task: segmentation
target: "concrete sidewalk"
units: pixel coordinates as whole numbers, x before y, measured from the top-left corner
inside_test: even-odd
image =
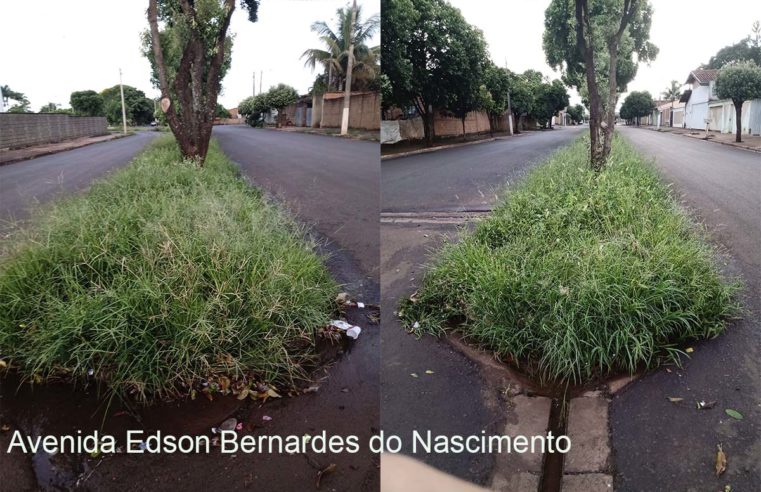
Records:
[[[31,159],[42,156],[52,154],[77,148],[93,144],[116,139],[131,135],[116,134],[112,134],[93,137],[85,137],[53,143],[0,152],[0,165]]]
[[[743,149],[759,152],[761,152],[761,135],[742,135],[742,142],[739,143],[735,142],[736,133],[722,133],[714,131],[709,131],[707,140],[706,137],[706,132],[703,130],[665,127],[657,128],[653,126],[640,126],[639,128],[665,133],[670,133],[708,141]]]

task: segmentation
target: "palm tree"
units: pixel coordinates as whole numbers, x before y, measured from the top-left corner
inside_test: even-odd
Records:
[[[670,127],[673,127],[673,114],[674,102],[680,98],[681,94],[681,84],[675,80],[670,81],[670,87],[665,90],[662,94],[665,99],[671,101],[670,122]]]
[[[311,30],[319,35],[319,39],[323,44],[323,48],[313,49],[308,49],[303,53],[301,58],[305,59],[305,65],[313,70],[318,64],[322,66],[327,76],[327,83],[328,89],[340,90],[345,82],[348,59],[348,52],[352,34],[354,39],[354,65],[352,71],[352,84],[360,90],[365,89],[374,81],[379,71],[379,60],[380,46],[368,47],[366,43],[372,38],[379,28],[379,18],[377,14],[362,22],[361,7],[358,7],[355,24],[351,27],[351,8],[337,8],[337,28],[335,32],[325,21],[319,21],[312,24]]]

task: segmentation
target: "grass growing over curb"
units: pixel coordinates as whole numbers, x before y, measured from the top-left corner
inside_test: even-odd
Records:
[[[179,396],[213,376],[252,377],[269,383],[290,382],[313,351],[313,331],[329,322],[337,287],[299,225],[240,178],[235,167],[213,142],[203,169],[182,160],[172,137],[162,137],[123,170],[95,184],[87,194],[70,198],[45,209],[25,238],[17,242],[0,263],[0,356],[36,382],[61,376],[81,380],[90,377],[106,383],[115,394],[133,394],[141,400]]]
[[[682,342],[719,335],[737,308],[732,296],[737,286],[724,282],[715,264],[715,253],[700,237],[694,225],[669,194],[652,167],[626,142],[617,136],[608,168],[598,176],[588,168],[588,139],[582,139],[556,153],[507,196],[489,218],[481,222],[457,244],[447,244],[435,258],[416,295],[403,303],[400,314],[407,327],[437,334],[450,327],[459,330],[470,341],[516,363],[542,379],[579,383],[608,373],[654,366],[665,359],[678,360]]]

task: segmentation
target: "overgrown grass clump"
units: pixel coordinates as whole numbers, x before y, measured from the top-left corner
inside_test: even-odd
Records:
[[[337,288],[299,226],[239,177],[236,169],[213,143],[203,169],[182,159],[172,138],[162,137],[123,170],[93,186],[89,192],[44,209],[36,224],[0,261],[0,356],[37,381],[54,377],[97,378],[119,394],[133,393],[143,400],[177,396],[213,376],[252,376],[271,383],[290,381],[313,351],[313,331],[329,321]]]
[[[738,308],[732,296],[737,286],[722,279],[715,262],[715,252],[702,240],[695,225],[679,207],[650,165],[626,142],[616,138],[608,169],[596,176],[588,167],[588,142],[585,138],[558,152],[507,195],[492,215],[456,244],[446,244],[431,265],[417,294],[402,305],[401,316],[409,328],[418,322],[422,331],[437,333],[455,327],[474,343],[525,367],[544,380],[582,382],[607,373],[651,367],[664,360],[678,358],[680,344],[689,340],[716,336],[725,328],[725,320]]]

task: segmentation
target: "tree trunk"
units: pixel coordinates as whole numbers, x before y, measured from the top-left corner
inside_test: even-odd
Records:
[[[512,116],[514,121],[513,122],[513,130],[514,134],[520,134],[519,124],[520,120],[520,115],[513,113]]]
[[[432,112],[427,112],[423,115],[423,119],[425,138],[426,146],[429,147],[433,146],[434,138],[434,120]]]
[[[170,104],[166,112],[167,121],[176,139],[183,157],[194,159],[202,166],[208,151],[212,130],[214,112],[220,87],[219,75],[224,61],[224,48],[227,32],[232,14],[235,8],[235,0],[224,0],[226,14],[216,34],[214,51],[209,60],[201,35],[195,22],[195,13],[193,5],[186,0],[181,0],[180,5],[184,15],[193,20],[187,43],[184,47],[179,68],[171,87],[174,93],[170,92],[170,82],[167,76],[158,27],[158,11],[157,0],[150,0],[148,11],[152,48],[158,73],[162,97],[169,100]],[[204,77],[208,63],[208,74]],[[178,115],[177,104],[180,110]]]
[[[735,107],[736,115],[736,135],[735,142],[739,143],[742,142],[741,136],[742,134],[742,106],[744,101],[732,101]]]
[[[467,140],[465,129],[465,122],[466,118],[462,116],[461,120],[463,136],[463,141]]]

